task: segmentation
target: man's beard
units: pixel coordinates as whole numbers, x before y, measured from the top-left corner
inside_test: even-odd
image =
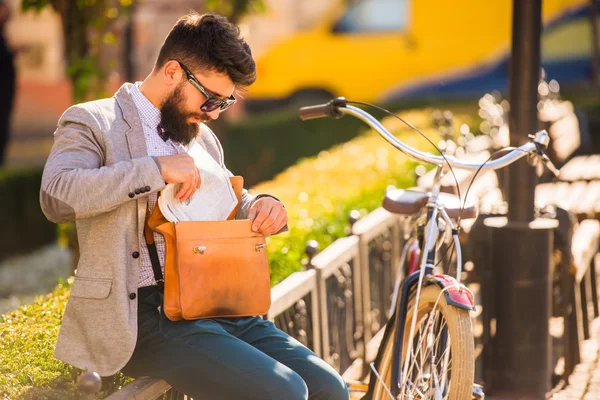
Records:
[[[164,131],[164,137],[182,145],[187,145],[199,134],[199,124],[192,122],[188,122],[188,118],[195,117],[200,118],[201,122],[207,122],[212,119],[206,114],[201,112],[191,113],[180,111],[185,109],[185,97],[183,94],[183,82],[174,91],[163,103],[161,107],[161,125]]]

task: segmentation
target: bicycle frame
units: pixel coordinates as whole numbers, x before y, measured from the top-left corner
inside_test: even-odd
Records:
[[[423,285],[427,286],[433,284],[439,285],[446,297],[448,304],[468,310],[474,310],[474,303],[472,294],[460,284],[462,260],[460,245],[457,234],[453,234],[457,253],[457,278],[446,275],[433,275],[436,259],[436,245],[439,233],[438,218],[443,218],[447,225],[454,233],[455,229],[452,221],[448,216],[442,205],[438,203],[443,167],[439,165],[435,174],[431,197],[426,207],[426,218],[424,240],[422,241],[421,252],[420,268],[402,281],[401,287],[395,286],[393,299],[398,299],[398,291],[401,291],[400,301],[393,304],[394,314],[390,319],[399,318],[393,335],[394,339],[391,383],[392,382],[391,392],[396,398],[400,393],[400,366],[402,358],[402,346],[410,295],[415,292],[415,304],[418,304],[420,292]],[[409,337],[414,335],[417,313],[413,313]],[[406,376],[409,362],[405,362],[402,376]],[[410,353],[411,341],[407,352]],[[407,249],[405,249],[403,258],[405,258]]]

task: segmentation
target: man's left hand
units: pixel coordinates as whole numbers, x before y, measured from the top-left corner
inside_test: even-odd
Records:
[[[271,235],[280,231],[287,223],[287,212],[282,203],[279,201],[271,197],[262,197],[254,202],[249,211],[248,219],[254,220],[252,227],[253,231],[261,233],[265,235]]]

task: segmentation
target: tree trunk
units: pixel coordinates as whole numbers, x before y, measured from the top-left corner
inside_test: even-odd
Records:
[[[590,16],[591,20],[592,42],[592,77],[595,87],[600,90],[600,52],[598,34],[597,14],[596,5],[596,0],[590,0]]]

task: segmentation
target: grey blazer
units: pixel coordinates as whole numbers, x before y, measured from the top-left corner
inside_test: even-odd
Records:
[[[137,293],[141,258],[133,258],[132,253],[140,251],[139,232],[143,229],[148,194],[162,190],[166,186],[156,161],[147,154],[146,144],[139,115],[130,95],[132,84],[126,82],[113,97],[72,106],[61,116],[54,137],[54,144],[44,169],[40,195],[41,208],[49,220],[60,224],[75,219],[80,249],[80,258],[55,350],[54,357],[82,369],[90,369],[105,377],[118,372],[129,360],[135,347],[137,334],[137,300],[133,294]],[[222,148],[215,135],[203,124],[198,141],[217,162],[224,166]],[[245,218],[253,201],[263,195],[252,196],[245,189],[241,205],[236,218]]]

